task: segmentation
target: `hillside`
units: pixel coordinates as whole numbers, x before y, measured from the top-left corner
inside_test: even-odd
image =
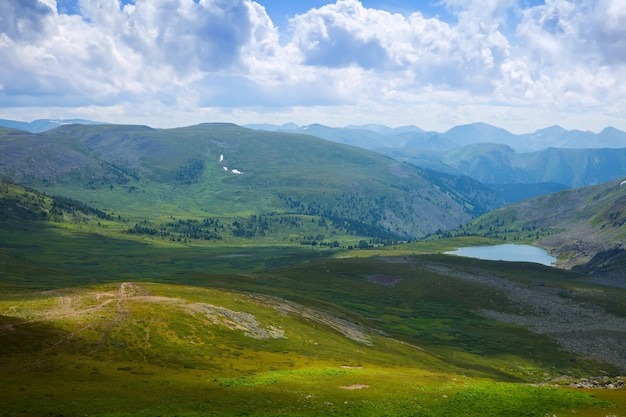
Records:
[[[206,124],[183,128],[158,130],[143,126],[97,125],[93,126],[67,125],[38,135],[12,130],[0,131],[0,174],[50,194],[65,195],[104,209],[120,212],[137,220],[164,220],[173,215],[201,219],[220,217],[268,216],[290,214],[309,217],[310,222],[329,225],[325,234],[342,234],[387,239],[412,239],[440,229],[451,229],[503,203],[494,192],[475,182],[469,195],[443,184],[435,186],[421,169],[391,159],[370,151],[334,143],[310,136],[276,132],[261,132],[226,124]]]
[[[398,160],[409,162],[417,166],[441,171],[456,175],[466,175],[484,184],[551,184],[569,187],[581,187],[606,182],[626,175],[626,148],[614,149],[570,149],[552,148],[536,152],[518,153],[506,145],[485,143],[472,145],[444,152],[396,149],[385,150],[383,153]]]
[[[624,291],[587,285],[576,273],[530,264],[504,264],[437,255],[410,255],[400,246],[388,249],[385,257],[352,258],[348,252],[242,246],[198,248],[176,243],[166,247],[109,234],[115,220],[102,220],[102,227],[69,215],[51,220],[11,217],[0,222],[0,338],[0,400],[7,415],[40,415],[151,416],[209,415],[360,416],[399,415],[540,416],[575,412],[579,415],[602,416],[624,410],[623,379],[618,377],[626,368],[623,346],[625,324]],[[8,184],[8,195],[45,210],[49,199]],[[595,388],[573,392],[573,383]]]
[[[582,271],[593,272],[598,275],[617,275],[621,277],[622,285],[626,284],[623,280],[623,272],[625,253],[623,245],[626,238],[626,213],[624,209],[626,202],[626,186],[620,186],[621,181],[617,180],[598,185],[563,191],[525,201],[493,211],[473,221],[462,229],[467,233],[480,235],[505,237],[509,240],[519,238],[533,238],[539,246],[550,249],[551,253],[559,258],[561,267],[570,268],[576,266]]]
[[[626,368],[624,352],[626,309],[623,290],[590,285],[579,273],[533,264],[489,262],[439,255],[442,246],[461,243],[437,241],[380,247],[376,250],[345,250],[288,244],[257,245],[255,239],[215,240],[206,245],[179,240],[145,238],[129,231],[129,219],[64,197],[53,197],[3,180],[0,184],[0,373],[2,411],[7,415],[184,416],[217,415],[349,416],[412,415],[431,417],[446,415],[479,416],[569,414],[601,416],[619,413],[626,408],[623,372]],[[573,392],[572,386],[588,387]]]

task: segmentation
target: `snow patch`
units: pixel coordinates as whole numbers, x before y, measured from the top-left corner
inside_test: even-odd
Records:
[[[234,169],[230,170],[230,172],[234,174],[241,175],[243,174],[243,172],[237,169]],[[222,154],[220,154],[219,161],[219,163],[222,163],[224,160],[224,155]],[[226,166],[222,166],[222,167],[227,173],[229,170],[230,169]]]

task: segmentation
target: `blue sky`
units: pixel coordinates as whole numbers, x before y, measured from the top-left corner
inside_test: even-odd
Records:
[[[483,121],[521,134],[556,124],[567,128],[598,131],[609,125],[626,130],[626,3],[622,0],[439,0],[410,1],[394,0],[305,0],[299,1],[241,0],[1,0],[0,9],[0,117],[25,121],[41,118],[77,118],[168,127],[215,121],[239,123],[321,123],[333,126],[378,123],[394,126],[413,124],[425,129],[442,131],[459,124]]]

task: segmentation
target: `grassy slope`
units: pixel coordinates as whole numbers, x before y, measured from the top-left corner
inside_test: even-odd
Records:
[[[118,211],[135,219],[160,219],[175,213],[196,217],[246,215],[263,212],[305,211],[310,214],[342,217],[388,229],[395,233],[414,236],[459,225],[477,213],[484,212],[485,207],[476,207],[476,201],[483,205],[492,197],[477,198],[475,203],[467,204],[468,196],[444,183],[434,186],[419,168],[395,161],[375,153],[306,136],[274,132],[261,132],[225,124],[206,124],[177,129],[157,130],[139,126],[64,126],[36,137],[43,143],[58,147],[62,146],[86,160],[83,167],[66,164],[61,151],[51,151],[46,158],[60,161],[65,169],[46,170],[57,174],[43,181],[44,172],[38,172],[24,179],[50,193],[67,195],[100,207]],[[224,167],[244,171],[243,176],[224,171]],[[11,166],[29,158],[14,158],[6,164]],[[25,170],[22,165],[10,172]]]
[[[626,238],[626,218],[623,209],[626,198],[626,187],[620,187],[620,180],[599,185],[564,191],[528,200],[493,211],[475,220],[463,228],[460,233],[483,235],[502,239],[506,237],[507,241],[535,241],[538,245],[550,249],[553,254],[559,257],[563,267],[570,267],[588,262],[597,254],[620,247]],[[617,261],[613,268],[621,268],[621,264]]]
[[[2,337],[9,342],[2,345],[2,400],[4,413],[25,415],[63,414],[116,415],[394,415],[518,415],[541,416],[548,412],[574,409],[582,415],[599,415],[616,407],[583,393],[500,382],[466,374],[467,370],[454,367],[422,350],[373,334],[371,346],[348,339],[324,324],[301,317],[306,307],[280,314],[281,301],[258,300],[253,295],[179,286],[143,284],[101,285],[5,298],[0,303],[3,313],[11,312],[11,317],[3,317]],[[280,331],[277,338],[257,338],[246,335],[244,328],[253,321],[256,329]]]
[[[0,402],[6,415],[335,415],[471,415],[482,416],[517,415],[540,416],[565,412],[591,416],[620,415],[626,407],[622,390],[581,392],[568,389],[530,386],[523,382],[543,382],[564,374],[571,378],[619,373],[618,368],[575,350],[567,352],[556,335],[528,331],[527,327],[494,318],[494,314],[529,317],[538,314],[523,297],[517,301],[506,288],[532,295],[549,296],[550,304],[583,305],[582,313],[591,312],[606,317],[626,317],[623,292],[583,284],[578,275],[541,266],[501,264],[429,254],[459,243],[439,241],[368,250],[343,252],[290,246],[186,245],[123,234],[118,218],[97,218],[88,208],[65,201],[61,208],[55,199],[3,182],[0,231]],[[584,339],[598,336],[591,330],[579,336]],[[389,279],[397,285],[383,285]]]
[[[609,366],[578,357],[575,363],[552,339],[529,332],[526,328],[488,319],[477,312],[482,308],[513,312],[517,309],[499,290],[437,272],[439,267],[484,274],[496,274],[511,282],[539,282],[571,292],[570,300],[590,302],[624,317],[623,295],[580,284],[574,275],[548,268],[513,266],[430,255],[376,258],[315,258],[330,252],[295,249],[266,248],[157,246],[78,231],[69,223],[53,223],[4,221],[0,230],[1,285],[0,314],[2,402],[9,415],[75,414],[106,415],[443,415],[539,415],[575,410],[577,415],[602,416],[626,406],[612,391],[593,391],[596,396],[613,402],[604,404],[585,393],[519,384],[524,381],[542,382],[564,373],[576,377],[618,372]],[[374,274],[403,278],[395,287],[367,281]],[[429,251],[414,244],[407,251]],[[351,391],[339,387],[368,385]]]

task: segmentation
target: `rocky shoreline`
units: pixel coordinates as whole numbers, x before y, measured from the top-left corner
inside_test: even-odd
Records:
[[[572,380],[571,377],[563,376],[553,380],[548,383],[539,385],[545,385],[557,387],[567,386],[572,388],[591,389],[606,389],[611,390],[626,388],[626,376],[610,377],[606,376],[590,378],[584,378],[576,380]]]

